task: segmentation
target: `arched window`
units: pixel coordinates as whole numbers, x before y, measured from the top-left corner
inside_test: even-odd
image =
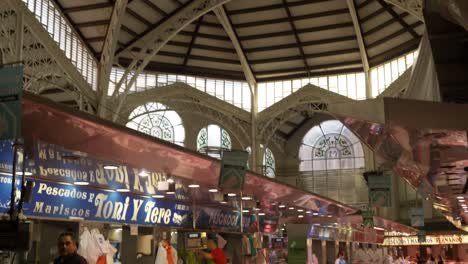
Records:
[[[152,102],[138,107],[131,112],[129,119],[130,120],[127,124],[127,127],[134,129],[147,134],[179,145],[184,146],[185,132],[180,116],[173,110],[168,109],[165,105],[156,102]]]
[[[275,160],[274,156],[272,152],[268,147],[264,151],[262,163],[262,171],[263,175],[264,175],[271,178],[275,178]],[[247,166],[250,170],[250,164],[251,148],[250,146],[246,148],[246,150],[249,154],[249,161],[247,162]],[[260,145],[260,146],[263,151],[263,145]]]
[[[362,145],[357,137],[339,121],[335,120],[323,121],[320,125],[312,127],[304,137],[299,151],[299,155],[301,162],[300,167],[300,171],[318,171],[344,169],[355,169],[364,167],[364,157]]]
[[[357,137],[346,127],[339,120],[328,120],[310,129],[304,137],[299,150],[300,166],[300,176],[296,184],[304,189],[330,198],[347,204],[356,205],[369,202],[367,195],[368,191],[366,183],[362,176],[364,165],[364,155],[362,145]]]
[[[198,134],[197,141],[197,150],[201,153],[207,154],[212,157],[220,159],[223,150],[226,149],[228,150],[231,149],[231,139],[227,131],[217,125],[211,124],[206,127],[202,128]]]
[[[266,148],[264,152],[263,159],[263,174],[268,177],[273,178],[275,177],[275,160],[274,156],[272,152],[269,148]]]
[[[251,148],[249,145],[246,149],[247,153],[248,151],[249,157],[247,161],[247,168],[250,169],[251,158],[252,150],[251,152]]]

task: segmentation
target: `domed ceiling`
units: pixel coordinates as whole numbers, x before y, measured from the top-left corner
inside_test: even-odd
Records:
[[[245,80],[240,60],[235,48],[237,44],[244,54],[256,81],[263,81],[329,74],[363,71],[362,49],[371,67],[417,48],[421,36],[425,25],[414,16],[382,0],[231,0],[226,3],[223,8],[237,41],[233,42],[216,15],[212,12],[207,13],[183,29],[162,48],[144,70],[238,80]],[[116,65],[127,67],[134,58],[140,58],[146,56],[140,52],[143,36],[175,15],[192,1],[186,0],[128,0],[126,11],[123,17],[118,39]],[[54,0],[99,60],[102,51],[115,0]],[[360,50],[358,40],[362,37],[363,45]]]

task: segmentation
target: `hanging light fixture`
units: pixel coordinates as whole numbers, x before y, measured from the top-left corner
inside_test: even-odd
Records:
[[[146,170],[142,169],[139,173],[138,176],[143,177],[148,177],[149,175],[149,174]]]
[[[89,185],[89,182],[83,181],[75,181],[74,184],[80,186],[85,186]]]

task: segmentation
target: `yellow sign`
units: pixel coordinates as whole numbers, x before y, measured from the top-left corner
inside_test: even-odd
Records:
[[[386,246],[394,246],[417,245],[430,245],[453,244],[468,244],[468,235],[461,235],[456,234],[452,235],[441,235],[437,236],[431,235],[426,236],[426,242],[421,242],[423,243],[418,242],[418,236],[393,237],[385,237],[383,245]]]

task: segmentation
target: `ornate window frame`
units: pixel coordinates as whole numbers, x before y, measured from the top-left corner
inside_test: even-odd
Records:
[[[263,155],[262,164],[262,174],[270,178],[275,178],[276,174],[276,161],[273,152],[267,147],[264,151]],[[246,150],[249,154],[249,161],[247,162],[247,166],[250,170],[250,162],[251,148],[250,146],[246,148]],[[260,145],[262,149],[263,149],[263,145]]]
[[[338,120],[327,120],[311,128],[304,136],[299,151],[300,166],[299,169],[301,172],[308,171],[324,171],[344,169],[358,169],[364,167],[364,154],[362,144],[356,136]]]
[[[199,132],[197,138],[197,151],[215,158],[220,159],[222,154],[223,150],[230,150],[232,146],[231,138],[229,134],[226,130],[219,126],[214,124],[211,124],[207,126],[202,128]],[[210,144],[210,130],[212,136],[219,137],[219,138],[212,139],[215,144]]]
[[[152,102],[139,106],[132,111],[126,126],[146,134],[184,147],[185,133],[185,129],[182,120],[176,111],[170,109],[166,106],[157,102]]]

